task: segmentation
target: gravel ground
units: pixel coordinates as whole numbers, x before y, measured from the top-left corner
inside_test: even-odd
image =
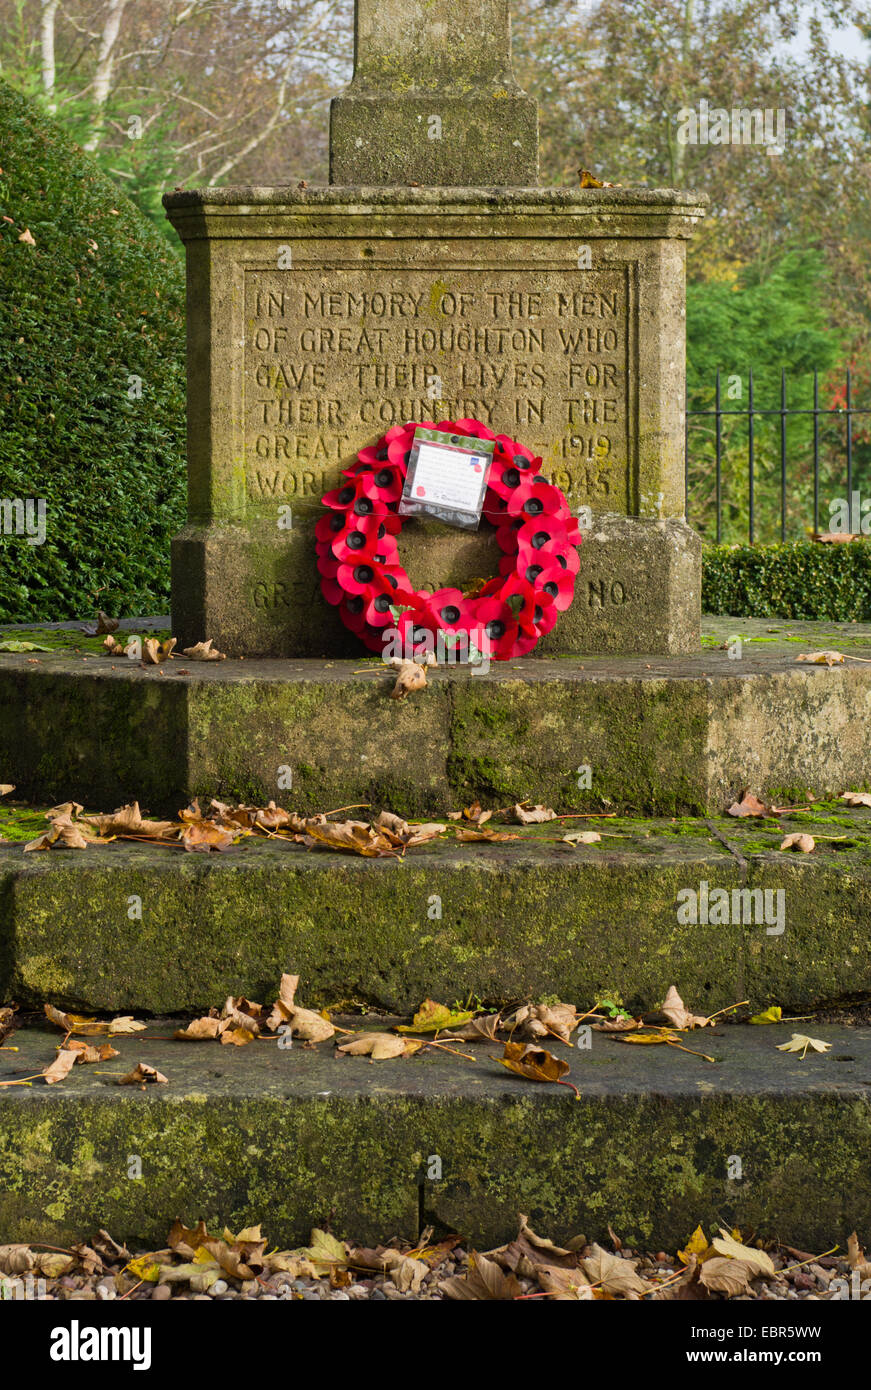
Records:
[[[363,1300],[441,1300],[449,1296],[440,1287],[445,1280],[468,1273],[470,1257],[466,1249],[456,1248],[425,1275],[417,1292],[403,1291],[388,1274],[353,1273],[344,1287],[331,1287],[329,1279],[295,1278],[289,1273],[264,1274],[252,1280],[219,1279],[206,1293],[193,1293],[186,1285],[140,1282],[119,1264],[111,1270],[105,1264],[90,1274],[72,1272],[55,1279],[45,1279],[45,1300],[98,1301],[127,1300],[131,1301],[294,1300],[358,1301]],[[783,1248],[769,1251],[776,1269],[775,1277],[754,1279],[750,1292],[735,1296],[732,1301],[777,1300],[827,1300],[834,1296],[830,1286],[833,1280],[850,1278],[851,1270],[847,1258],[829,1257],[803,1262],[804,1252],[789,1253]],[[674,1277],[683,1266],[663,1251],[648,1255],[627,1248],[619,1252],[622,1259],[637,1261],[636,1272],[644,1279],[656,1285]],[[522,1293],[542,1297],[537,1281],[519,1277]],[[7,1284],[5,1297],[16,1297],[15,1290]],[[653,1296],[662,1301],[670,1295],[665,1290]],[[721,1301],[724,1295],[708,1294],[710,1300]],[[580,1250],[581,1257],[591,1253],[590,1246]],[[349,1276],[343,1271],[338,1278],[345,1280]]]

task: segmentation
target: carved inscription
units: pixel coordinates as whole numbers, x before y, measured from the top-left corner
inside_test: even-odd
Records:
[[[365,271],[249,270],[245,273],[244,399],[243,442],[249,505],[318,499],[361,447],[406,420],[478,419],[534,448],[543,457],[543,471],[562,487],[574,505],[591,504],[595,510],[629,511],[627,382],[629,321],[626,273],[616,268],[596,271],[461,271],[453,284],[419,271]]]

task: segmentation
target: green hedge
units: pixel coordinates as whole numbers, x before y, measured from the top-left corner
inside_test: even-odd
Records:
[[[804,542],[752,547],[706,546],[703,551],[702,605],[706,613],[744,617],[771,617],[795,619],[871,620],[871,543],[859,541],[840,544]]]
[[[0,621],[67,619],[92,614],[96,590],[106,611],[131,614],[167,611],[169,588],[169,539],[184,521],[184,277],[181,259],[112,180],[104,176],[62,129],[33,104],[0,81],[0,212],[11,221],[0,221],[0,499],[44,498],[47,505],[47,543],[30,546],[24,537],[0,533]],[[129,399],[130,375],[142,378],[142,399]],[[18,240],[28,228],[36,245]]]

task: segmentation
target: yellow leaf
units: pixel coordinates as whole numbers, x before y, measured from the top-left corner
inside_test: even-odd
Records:
[[[718,1254],[743,1261],[750,1266],[754,1274],[761,1274],[774,1277],[775,1269],[770,1257],[763,1251],[744,1245],[735,1239],[720,1227],[720,1235],[712,1241],[712,1247]]]
[[[752,1024],[760,1024],[777,1023],[781,1021],[782,1017],[782,1007],[778,1005],[772,1005],[767,1009],[751,1017],[748,1021]]]
[[[803,1059],[809,1048],[814,1051],[823,1053],[831,1049],[832,1044],[794,1032],[789,1042],[777,1046],[778,1050],[795,1053],[800,1051]]]
[[[455,1012],[446,1006],[428,998],[423,1003],[414,1016],[411,1025],[399,1025],[397,1032],[435,1032],[447,1027],[458,1027],[470,1021],[474,1016],[474,1011],[464,1012]]]
[[[146,1282],[156,1283],[160,1279],[161,1268],[158,1264],[154,1263],[151,1256],[147,1254],[130,1261],[125,1268],[137,1279]]]
[[[678,1251],[678,1257],[683,1264],[687,1264],[690,1255],[702,1256],[709,1247],[709,1242],[700,1224],[699,1223],[684,1249]]]

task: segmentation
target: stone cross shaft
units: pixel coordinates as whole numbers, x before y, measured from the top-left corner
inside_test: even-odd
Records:
[[[355,56],[353,81],[345,92],[331,102],[330,183],[343,185],[532,186],[538,182],[538,130],[536,101],[521,90],[512,72],[509,0],[357,0],[355,7]]]

